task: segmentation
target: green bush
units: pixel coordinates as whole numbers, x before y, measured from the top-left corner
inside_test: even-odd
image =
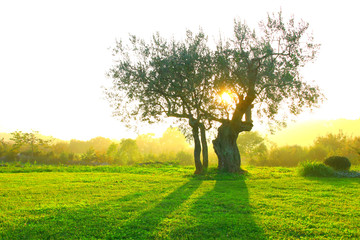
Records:
[[[331,168],[321,163],[315,162],[310,162],[306,161],[308,162],[301,162],[299,166],[299,172],[301,176],[310,177],[332,177],[336,176],[336,172]]]
[[[350,169],[351,165],[351,164],[348,158],[340,156],[334,156],[327,158],[324,162],[324,164],[334,169],[334,170],[347,171]]]

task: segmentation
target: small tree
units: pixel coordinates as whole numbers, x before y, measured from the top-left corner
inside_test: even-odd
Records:
[[[117,155],[118,159],[117,160],[118,162],[116,163],[119,163],[123,165],[131,165],[137,163],[141,160],[142,157],[141,152],[140,152],[135,140],[131,139],[122,139],[120,143]]]
[[[51,139],[47,140],[41,138],[38,131],[33,131],[30,133],[28,133],[20,131],[16,131],[11,133],[12,137],[11,136],[10,140],[14,141],[13,149],[18,150],[22,147],[26,147],[30,150],[31,158],[34,159],[34,155],[39,152],[41,146],[42,147],[48,147],[49,145],[52,141]]]
[[[237,139],[237,143],[240,153],[244,154],[247,158],[248,159],[248,163],[256,165],[265,165],[268,149],[265,143],[265,139],[259,134],[260,133],[256,131],[254,132],[244,132],[240,134],[239,135]]]
[[[108,148],[106,154],[106,155],[108,158],[110,163],[113,164],[115,162],[117,153],[118,144],[114,143],[113,141]]]
[[[93,147],[90,147],[85,153],[81,154],[81,160],[83,164],[90,164],[92,165],[96,163],[98,159],[98,158],[95,151]]]

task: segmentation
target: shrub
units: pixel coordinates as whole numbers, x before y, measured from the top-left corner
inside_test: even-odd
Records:
[[[340,170],[347,171],[350,169],[351,165],[351,164],[348,158],[340,156],[334,156],[327,158],[324,162],[324,164],[331,167],[336,170]]]
[[[315,162],[301,162],[299,166],[299,172],[301,176],[312,177],[332,177],[336,176],[336,175],[335,171],[331,168],[321,163]]]

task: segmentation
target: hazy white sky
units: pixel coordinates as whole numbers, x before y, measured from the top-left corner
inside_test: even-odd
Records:
[[[304,79],[314,80],[322,89],[328,99],[321,107],[310,114],[306,113],[296,119],[300,121],[312,119],[334,119],[341,118],[356,119],[360,118],[359,106],[360,77],[358,73],[360,52],[358,43],[360,35],[359,29],[360,17],[356,0],[352,1],[269,1],[226,1],[197,1],[193,0],[171,1],[142,1],[138,0],[110,1],[79,1],[35,1],[0,0],[0,132],[39,130],[43,134],[65,139],[89,139],[98,135],[113,138],[134,137],[135,133],[127,132],[121,123],[111,117],[112,110],[104,99],[102,87],[111,81],[104,76],[112,62],[111,48],[117,39],[127,39],[129,33],[146,38],[158,30],[162,36],[180,38],[184,36],[187,28],[196,32],[200,26],[209,36],[210,41],[217,38],[220,32],[225,37],[231,36],[234,18],[245,19],[249,25],[256,27],[259,21],[265,19],[268,12],[278,12],[281,8],[285,16],[294,15],[297,19],[301,18],[308,22],[317,42],[322,44],[318,59],[303,71]],[[144,132],[162,131],[160,126],[144,129]]]

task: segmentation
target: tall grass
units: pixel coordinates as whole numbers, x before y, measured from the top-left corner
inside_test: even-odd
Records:
[[[301,162],[299,165],[299,173],[301,176],[310,177],[333,177],[337,176],[336,172],[331,168],[327,166],[322,163],[316,162],[307,161],[305,162]]]

